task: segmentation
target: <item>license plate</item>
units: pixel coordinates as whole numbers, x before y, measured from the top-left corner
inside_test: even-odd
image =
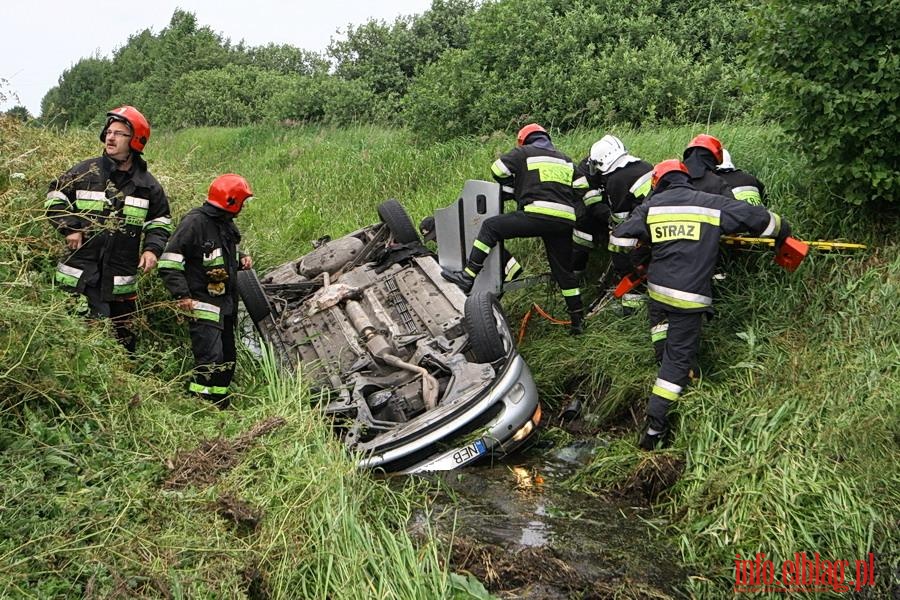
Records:
[[[453,461],[458,465],[464,464],[486,452],[486,447],[484,442],[481,438],[469,444],[462,447],[452,454]]]
[[[487,452],[487,447],[483,439],[478,439],[471,443],[453,450],[446,451],[438,457],[428,462],[417,465],[405,471],[407,473],[453,470],[472,461]]]

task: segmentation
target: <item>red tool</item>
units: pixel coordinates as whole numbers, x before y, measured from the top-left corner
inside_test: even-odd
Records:
[[[638,265],[634,271],[624,276],[618,284],[613,292],[613,296],[618,299],[637,287],[647,279],[647,269],[646,265]]]
[[[802,241],[792,237],[788,237],[781,246],[774,258],[775,262],[790,272],[794,272],[807,255],[809,251],[809,245]]]

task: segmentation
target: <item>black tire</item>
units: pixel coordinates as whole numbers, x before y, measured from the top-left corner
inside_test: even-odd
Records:
[[[419,241],[419,235],[408,214],[400,203],[395,199],[389,199],[379,205],[377,210],[382,222],[386,224],[396,242],[404,244]]]
[[[254,269],[237,271],[237,286],[238,292],[254,324],[258,324],[273,312],[261,284]]]
[[[507,328],[499,305],[494,295],[488,292],[473,292],[465,301],[464,310],[464,327],[469,336],[470,349],[476,362],[483,363],[491,363],[506,356],[506,352],[500,327]],[[499,324],[497,313],[501,315]]]

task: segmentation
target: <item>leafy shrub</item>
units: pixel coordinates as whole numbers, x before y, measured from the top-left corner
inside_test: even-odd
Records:
[[[896,49],[897,2],[889,0],[858,0],[844,3],[818,2],[797,3],[781,0],[769,0],[756,12],[755,59],[770,91],[770,112],[783,122],[785,129],[798,143],[793,147],[802,149],[812,160],[813,166],[809,176],[822,188],[848,202],[858,204],[874,201],[896,201],[900,187],[900,174],[896,141],[900,135],[897,107],[900,100],[900,56]]]

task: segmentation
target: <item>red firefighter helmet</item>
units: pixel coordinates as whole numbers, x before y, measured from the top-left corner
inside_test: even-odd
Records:
[[[150,138],[151,130],[149,123],[142,113],[132,106],[125,105],[107,112],[107,118],[106,123],[100,134],[100,140],[105,143],[106,133],[111,122],[116,121],[122,122],[129,126],[132,132],[132,137],[130,141],[130,146],[134,151],[139,153],[143,151],[145,145]]]
[[[651,186],[655,189],[660,179],[667,174],[674,171],[679,171],[688,174],[688,170],[684,163],[678,159],[669,159],[660,162],[654,167],[651,178]]]
[[[723,147],[721,142],[716,137],[705,134],[700,134],[691,140],[685,150],[685,155],[688,149],[695,147],[704,148],[712,152],[718,165],[723,161]]]
[[[236,214],[240,212],[244,203],[252,198],[253,196],[250,186],[246,179],[236,174],[225,174],[214,179],[210,186],[208,193],[207,202],[214,206],[231,213]]]
[[[526,125],[520,129],[517,135],[517,145],[520,146],[524,145],[529,135],[540,132],[546,134],[550,138],[545,129],[540,125],[536,123],[533,123]]]

